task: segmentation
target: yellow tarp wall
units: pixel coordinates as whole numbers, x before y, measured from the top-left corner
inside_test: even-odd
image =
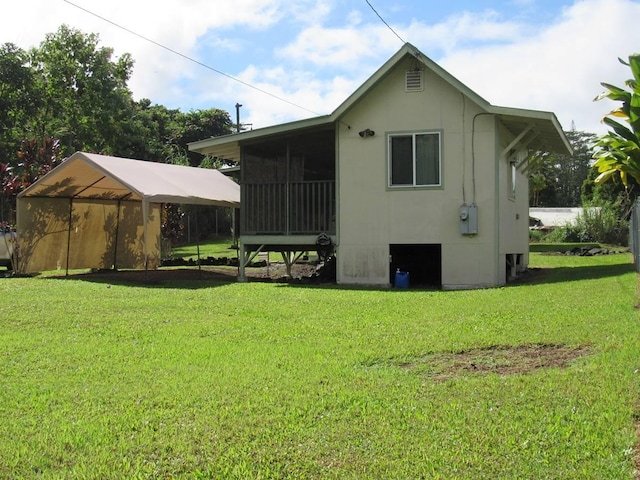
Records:
[[[72,200],[70,212],[70,200],[65,198],[22,197],[18,199],[18,242],[19,248],[18,271],[25,273],[55,270],[94,268],[99,269],[145,269],[144,232],[142,202],[87,199]],[[147,227],[147,268],[157,268],[160,264],[160,204],[150,204]]]

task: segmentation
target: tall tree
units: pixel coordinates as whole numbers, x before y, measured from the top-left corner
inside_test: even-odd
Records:
[[[122,124],[122,133],[119,141],[120,155],[129,157],[162,162],[196,166],[203,160],[202,155],[188,151],[188,143],[210,137],[223,135],[231,133],[232,124],[228,112],[217,109],[194,110],[184,113],[177,109],[169,109],[161,105],[152,105],[150,99],[143,99],[134,103],[134,113],[128,121]]]
[[[188,151],[188,143],[204,139],[210,137],[215,137],[232,133],[233,124],[227,111],[214,108],[202,110],[192,110],[184,114],[179,125],[179,134],[176,140],[176,144],[182,149],[188,153],[190,165],[199,165],[202,160],[202,155],[197,153]]]
[[[29,58],[27,52],[10,43],[0,45],[0,162],[7,164],[14,158],[19,149],[23,134],[23,126],[36,111],[39,101],[35,91],[35,75],[29,64]]]
[[[160,162],[166,162],[166,145],[173,136],[175,117],[179,114],[179,110],[173,110],[160,105],[152,105],[150,99],[144,99],[133,103],[133,112],[126,122],[120,123],[120,132],[117,155],[130,158]]]
[[[574,207],[582,204],[582,185],[588,174],[591,169],[592,157],[592,144],[596,134],[580,131],[573,128],[569,131],[565,132],[572,148],[573,152],[571,156],[564,156],[559,159],[558,164],[558,172],[556,186],[560,203],[558,206],[569,207]]]
[[[565,133],[572,147],[573,155],[543,154],[534,155],[530,163],[529,177],[530,181],[530,205],[542,207],[575,207],[582,204],[582,186],[591,168],[592,154],[591,143],[595,137],[595,134],[578,131],[574,127]]]
[[[77,150],[99,151],[113,154],[117,153],[117,139],[121,132],[120,124],[126,121],[132,111],[131,93],[127,87],[127,83],[134,63],[128,53],[113,61],[113,49],[99,46],[99,37],[95,34],[86,34],[62,24],[56,33],[47,34],[39,48],[31,50],[31,62],[36,74],[43,102],[31,125],[33,138],[59,137],[63,154],[68,155]]]

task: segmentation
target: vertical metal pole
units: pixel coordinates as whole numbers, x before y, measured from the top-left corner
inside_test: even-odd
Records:
[[[231,208],[231,227],[232,239],[232,243],[236,248],[238,244],[237,240],[236,223],[236,208],[232,207]]]
[[[241,129],[240,116],[240,107],[242,107],[242,104],[236,103],[235,108],[236,106],[236,129],[237,133],[240,133]]]
[[[195,218],[196,240],[197,254],[198,262],[197,260],[199,273],[201,272],[200,246],[199,233],[198,211],[198,205],[195,205]]]
[[[114,247],[113,262],[113,270],[117,272],[117,252],[118,244],[119,224],[120,218],[121,204],[122,200],[120,199],[118,200],[117,209],[117,213],[115,233]]]
[[[238,275],[238,282],[246,282],[247,280],[245,271],[246,253],[245,247],[244,243],[239,243],[239,252]]]
[[[70,246],[71,228],[72,218],[72,214],[73,198],[69,198],[69,206],[68,227],[67,250],[66,266],[66,270],[65,275],[68,276],[69,274],[69,268]]]
[[[286,173],[285,196],[285,234],[288,235],[290,234],[290,218],[292,209],[290,204],[291,198],[290,191],[291,187],[290,182],[290,170],[291,166],[290,161],[290,143],[287,139],[286,150]]]

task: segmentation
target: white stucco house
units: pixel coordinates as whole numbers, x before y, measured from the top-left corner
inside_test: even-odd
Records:
[[[239,278],[244,279],[244,265],[259,251],[280,251],[291,262],[299,252],[314,250],[328,237],[335,248],[338,284],[393,285],[396,270],[409,272],[411,285],[426,285],[446,289],[478,288],[502,285],[528,265],[528,183],[526,171],[530,151],[570,153],[570,146],[554,113],[494,106],[456,79],[410,44],[406,44],[330,115],[194,142],[188,147],[193,151],[240,162],[241,203],[240,220],[241,267]]]

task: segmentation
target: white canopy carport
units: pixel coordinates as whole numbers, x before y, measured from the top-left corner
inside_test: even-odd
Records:
[[[17,221],[19,248],[18,271],[25,273],[57,269],[98,268],[156,268],[160,263],[160,204],[167,203],[211,205],[238,208],[240,203],[240,186],[216,170],[164,164],[81,152],[77,152],[17,196]]]

